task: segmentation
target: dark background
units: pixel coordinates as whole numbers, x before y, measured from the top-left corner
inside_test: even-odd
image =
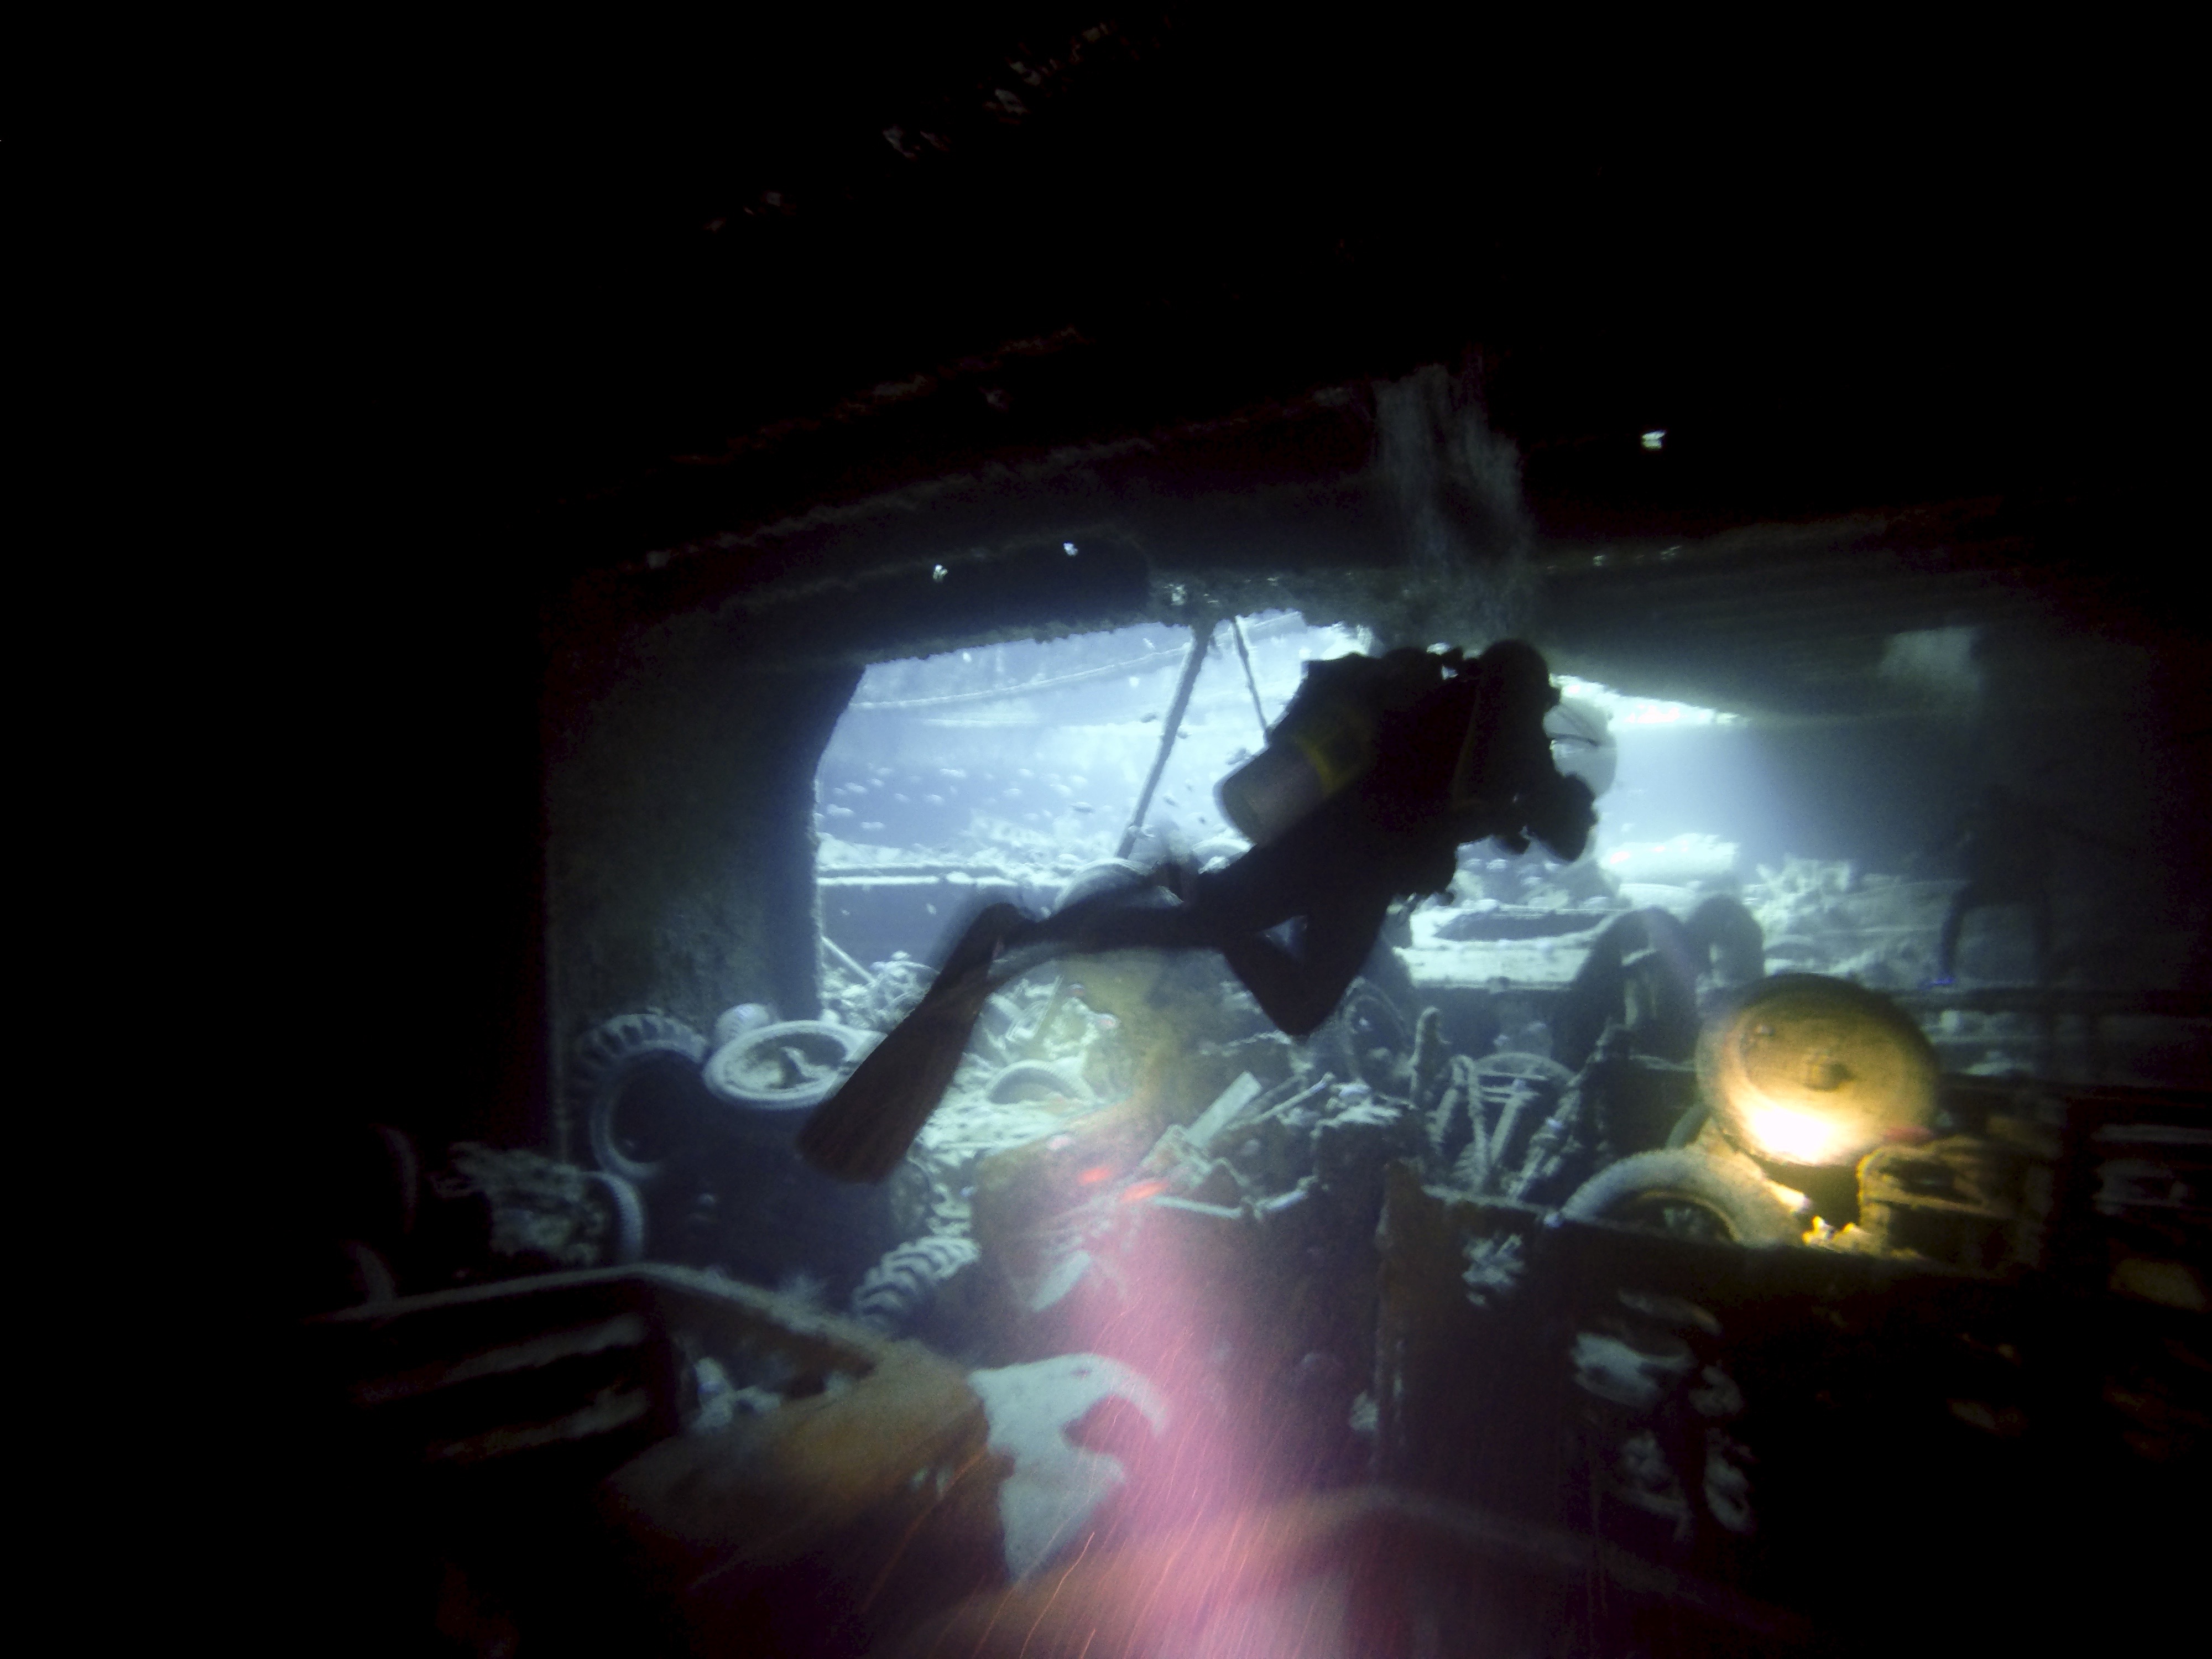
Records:
[[[175,573],[212,643],[189,651],[216,696],[157,711],[193,738],[185,793],[214,819],[215,858],[178,873],[198,896],[179,971],[243,984],[228,1016],[252,1043],[210,1086],[246,1101],[270,1180],[247,1191],[250,1226],[270,1191],[301,1237],[318,1232],[319,1127],[396,1121],[434,1149],[458,1134],[535,1144],[546,1121],[544,782],[550,626],[586,585],[675,544],[1006,458],[1157,431],[1310,392],[1446,365],[1518,449],[1541,556],[1568,566],[1589,547],[1964,500],[1990,504],[1981,545],[2049,615],[2146,653],[2167,737],[2202,757],[2201,621],[2175,571],[2198,354],[2183,300],[2198,192],[2175,180],[2178,45],[2142,32],[1994,28],[1962,40],[1840,14],[1779,29],[1571,16],[1546,35],[1484,15],[1455,25],[1032,5],[963,9],[957,21],[815,10],[640,44],[541,19],[530,36],[356,38],[337,46],[245,144],[237,291],[175,323],[200,361],[173,434],[200,441],[213,529]],[[280,1416],[252,1434],[281,1475],[258,1523],[274,1565],[240,1592],[235,1559],[210,1576],[226,1595],[349,1608],[379,1570],[374,1511],[325,1516],[335,1486]],[[1656,578],[1576,568],[1598,639],[1668,695]],[[1811,726],[1777,743],[1806,776],[1844,751]],[[129,283],[166,295],[181,254],[134,250]],[[1850,775],[1870,776],[1889,751],[1875,728],[1850,739]],[[269,1384],[225,1366],[250,1413]],[[209,939],[243,958],[238,975],[207,968]],[[716,577],[736,590],[750,580],[741,549]],[[236,892],[263,896],[240,937]],[[1636,441],[1666,429],[1662,465]]]
[[[246,688],[246,726],[282,786],[254,840],[283,873],[271,941],[313,1051],[336,1029],[379,1033],[385,1049],[337,1078],[343,1112],[520,1139],[543,1115],[540,759],[546,613],[577,581],[675,543],[1012,455],[1157,429],[1328,386],[1449,364],[1519,449],[1538,536],[1552,547],[1971,498],[1997,500],[2022,526],[2010,556],[2090,626],[2170,642],[2197,628],[2173,604],[2162,534],[2179,450],[2180,232],[2157,40],[1810,27],[1791,39],[1652,22],[1630,36],[1334,18],[1310,26],[1175,8],[1106,13],[1034,5],[936,20],[823,14],[659,41],[646,57],[587,36],[505,42],[427,73],[271,210],[300,228],[269,276],[308,455],[295,493],[242,465],[239,490],[299,500],[271,673]],[[1634,434],[1668,430],[1660,467]]]

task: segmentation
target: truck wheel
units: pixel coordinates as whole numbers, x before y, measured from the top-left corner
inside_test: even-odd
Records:
[[[640,1261],[645,1254],[647,1221],[642,1200],[635,1187],[623,1176],[595,1170],[586,1173],[586,1193],[606,1222],[603,1266],[629,1266]]]
[[[794,1112],[812,1108],[830,1097],[875,1044],[877,1035],[825,1021],[790,1021],[757,1027],[717,1050],[707,1062],[704,1073],[705,1086],[719,1101],[756,1109]]]
[[[1718,1158],[1686,1146],[1643,1152],[1618,1161],[1588,1181],[1562,1206],[1562,1214],[1571,1219],[1603,1222],[1690,1237],[1755,1245],[1798,1243],[1804,1229],[1752,1163],[1738,1158]]]
[[[1084,1105],[1092,1103],[1092,1091],[1067,1069],[1039,1060],[1020,1060],[1006,1066],[997,1074],[987,1091],[987,1098],[994,1103],[1007,1103],[1060,1097]]]
[[[619,1016],[592,1029],[578,1042],[568,1090],[574,1121],[581,1121],[596,1167],[641,1188],[651,1186],[666,1173],[671,1158],[689,1145],[697,1133],[703,1100],[698,1069],[706,1052],[705,1039],[686,1024],[661,1014],[645,1012]]]

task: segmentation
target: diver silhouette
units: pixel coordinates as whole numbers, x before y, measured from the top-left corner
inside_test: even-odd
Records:
[[[1375,946],[1393,900],[1445,890],[1455,878],[1458,845],[1496,836],[1518,853],[1533,836],[1565,860],[1577,858],[1595,821],[1587,786],[1555,770],[1543,717],[1559,699],[1542,659],[1531,647],[1509,641],[1453,674],[1449,656],[1405,649],[1381,659],[1345,658],[1315,665],[1278,729],[1298,726],[1304,701],[1362,699],[1373,715],[1372,763],[1363,774],[1277,836],[1214,872],[1163,866],[1152,886],[1109,891],[1007,934],[1006,949],[1050,940],[1079,953],[1140,947],[1217,950],[1276,1026],[1294,1037],[1309,1034],[1330,1014]]]
[[[847,1179],[878,1180],[896,1164],[936,1104],[984,1000],[999,983],[1050,957],[1140,948],[1217,950],[1270,1019],[1291,1036],[1307,1036],[1331,1014],[1375,946],[1393,900],[1445,890],[1455,876],[1458,846],[1493,836],[1518,854],[1534,838],[1567,861],[1580,856],[1596,819],[1588,785],[1556,769],[1543,720],[1559,698],[1542,656],[1525,642],[1508,640],[1474,658],[1409,649],[1316,662],[1270,733],[1270,756],[1286,756],[1315,804],[1271,783],[1270,804],[1293,801],[1300,810],[1247,813],[1258,830],[1254,848],[1218,871],[1163,864],[1149,879],[1092,896],[1036,921],[996,904],[972,921],[921,1006],[869,1056],[800,1133],[799,1149],[816,1166]]]
[[[2052,911],[2051,884],[2053,830],[2065,827],[2054,816],[1992,783],[1959,823],[1951,844],[1966,880],[1953,896],[1940,929],[1935,986],[1954,983],[1957,952],[1967,916],[1977,910],[2008,906],[2025,908],[2031,923],[2034,983],[2045,983],[2052,969]]]

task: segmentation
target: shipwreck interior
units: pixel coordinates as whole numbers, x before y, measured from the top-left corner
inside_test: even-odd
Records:
[[[272,1287],[271,1614],[314,1650],[490,1654],[1582,1656],[1957,1650],[2080,1628],[2130,1642],[2177,1612],[2200,1553],[2211,1366],[2212,940],[2205,630],[2170,578],[2160,446],[2125,377],[2156,358],[2172,264],[2103,131],[2010,73],[1873,69],[1850,90],[1650,84],[1634,71],[1512,88],[1495,36],[1349,23],[1294,41],[1173,9],[1095,15],[1034,7],[848,39],[804,20],[719,42],[693,116],[617,139],[533,119],[499,166],[395,210],[393,243],[430,279],[410,323],[426,547],[359,586],[296,680],[353,739],[321,764],[356,920],[319,992],[399,1036],[316,1070]],[[950,1004],[935,971],[987,905],[1042,917],[1089,895],[1170,906],[1249,850],[1221,780],[1295,747],[1285,711],[1322,662],[1523,640],[1549,665],[1551,761],[1595,797],[1587,848],[1469,842],[1444,891],[1405,897],[1329,1018],[1286,1036],[1212,951],[1066,954],[990,986],[955,1033],[939,1104],[884,1181],[840,1181],[800,1156],[798,1132],[879,1047]]]

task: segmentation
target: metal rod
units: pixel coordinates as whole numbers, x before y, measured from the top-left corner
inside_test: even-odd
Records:
[[[1267,732],[1269,722],[1267,717],[1249,655],[1247,641],[1241,617],[1231,617],[1231,630],[1261,728],[1263,738]]]
[[[869,983],[872,977],[867,969],[835,942],[824,931],[817,934],[823,951],[823,954],[830,957],[833,963],[854,977],[864,986]]]
[[[1324,1072],[1318,1079],[1305,1088],[1259,1114],[1252,1119],[1253,1127],[1273,1119],[1286,1115],[1333,1086],[1335,1081],[1333,1073]]]
[[[1179,654],[1174,647],[1135,657],[1002,686],[922,697],[853,701],[848,709],[860,712],[914,712],[944,707],[1012,699],[1155,668]],[[1246,638],[1269,638],[1305,625],[1295,611],[1260,621],[1243,631]]]
[[[1486,1153],[1483,1185],[1477,1191],[1486,1191],[1501,1166],[1503,1158],[1510,1152],[1511,1134],[1523,1109],[1533,1097],[1523,1079],[1516,1078],[1501,1109],[1497,1130],[1488,1139]]]
[[[1182,720],[1186,713],[1199,672],[1206,653],[1215,623],[1207,620],[1193,625],[1193,640],[1165,720],[1161,744],[1150,772],[1142,788],[1132,817],[1117,848],[1117,856],[1126,858],[1133,847],[1176,738]]]
[[[1057,975],[1040,1012],[1033,1021],[1019,1024],[1009,1029],[1003,1045],[1010,1055],[1019,1050],[1025,1050],[1039,1038],[1048,1022],[1063,1004],[1066,993],[1066,975]]]

